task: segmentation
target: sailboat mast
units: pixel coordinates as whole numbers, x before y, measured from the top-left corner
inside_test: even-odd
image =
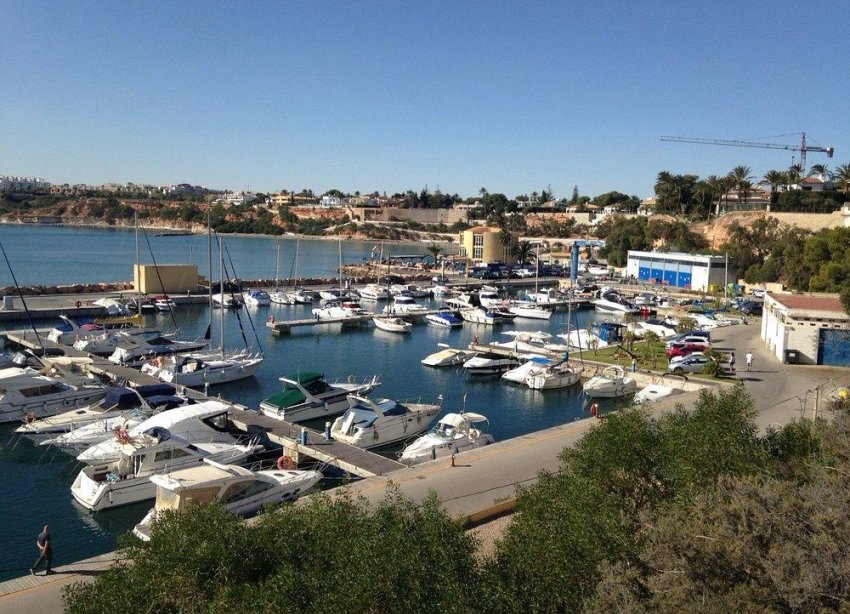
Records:
[[[135,256],[136,268],[134,276],[135,278],[134,282],[136,287],[137,314],[141,317],[142,310],[141,305],[142,301],[141,296],[141,281],[140,258],[138,228],[138,215],[136,211],[134,211],[134,223],[135,245]]]
[[[277,291],[279,287],[279,265],[280,245],[280,241],[278,241],[277,248],[276,260],[275,277],[275,291]]]
[[[535,278],[535,300],[537,300],[539,276],[540,263],[539,258],[539,248],[540,244],[538,242],[536,247]]]
[[[298,277],[298,262],[299,250],[300,238],[296,238],[295,262],[294,266],[293,285],[293,289],[298,287],[297,281]]]
[[[342,269],[342,260],[341,239],[341,235],[338,235],[339,264],[339,285],[340,293],[341,295],[343,290]]]
[[[211,215],[210,213],[212,204],[208,205],[207,218],[208,244],[208,295],[209,317],[209,326],[211,326],[212,314],[213,314],[212,283],[212,275],[213,271],[212,264],[212,247],[211,224]]]
[[[224,270],[223,247],[223,240],[221,236],[219,236],[220,267],[220,290],[222,299],[220,313],[220,333],[221,349],[222,359],[224,356],[225,349],[224,336],[224,281]]]

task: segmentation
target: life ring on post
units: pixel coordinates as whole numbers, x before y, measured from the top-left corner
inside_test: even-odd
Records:
[[[80,308],[82,304],[81,301],[77,300],[75,303],[75,307],[79,309]]]
[[[273,324],[275,321],[275,316],[273,315],[269,315],[267,319],[267,322]]]
[[[276,463],[276,468],[279,470],[290,470],[296,468],[296,463],[292,458],[287,455],[282,455],[284,456],[279,457]]]
[[[590,413],[593,418],[598,417],[598,406],[595,402],[590,405]]]

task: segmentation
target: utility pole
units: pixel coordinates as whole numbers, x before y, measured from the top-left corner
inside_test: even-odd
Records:
[[[728,303],[728,252],[725,252],[725,256],[724,279],[724,308]]]

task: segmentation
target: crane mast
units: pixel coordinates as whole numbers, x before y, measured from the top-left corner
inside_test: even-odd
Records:
[[[807,152],[825,153],[828,158],[832,158],[834,153],[834,147],[829,147],[813,146],[807,145],[805,132],[800,134],[800,144],[790,145],[753,141],[700,138],[696,138],[675,136],[662,136],[660,141],[688,143],[715,145],[756,148],[790,150],[799,152],[802,170],[805,174],[806,166],[806,156]]]

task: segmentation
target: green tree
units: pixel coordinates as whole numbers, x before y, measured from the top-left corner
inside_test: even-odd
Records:
[[[431,256],[435,265],[437,264],[439,255],[443,251],[442,247],[432,243],[432,244],[427,247],[427,250]]]
[[[835,188],[842,191],[845,197],[850,193],[850,163],[846,163],[839,165],[833,175]]]
[[[770,200],[772,205],[775,205],[778,199],[779,193],[778,195],[779,188],[787,184],[787,173],[776,170],[770,170],[765,173],[763,179],[758,183],[769,186],[770,192]]]
[[[619,267],[625,266],[629,250],[648,250],[652,244],[649,236],[647,219],[643,216],[628,218],[621,216],[610,216],[599,230],[607,245],[600,249],[599,253],[611,265]]]
[[[533,246],[527,241],[520,241],[513,246],[512,251],[518,263],[523,264],[529,261],[530,257],[534,252]]]

